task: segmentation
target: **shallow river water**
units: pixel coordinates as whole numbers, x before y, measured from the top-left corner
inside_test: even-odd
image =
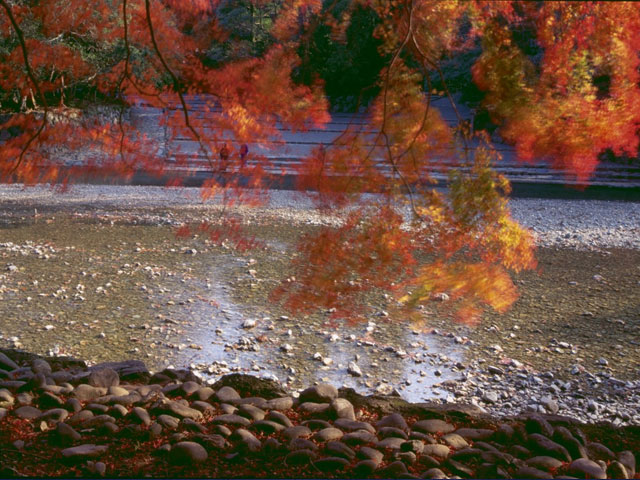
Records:
[[[301,388],[316,381],[328,381],[338,386],[348,386],[365,393],[376,391],[387,394],[395,388],[406,400],[421,401],[444,393],[430,386],[456,376],[455,364],[464,360],[464,341],[406,328],[381,315],[362,325],[331,324],[323,314],[288,318],[278,306],[245,294],[241,285],[251,282],[258,292],[267,287],[261,278],[263,259],[287,255],[287,243],[268,241],[260,251],[238,254],[197,240],[176,238],[174,226],[141,224],[136,220],[99,218],[85,215],[58,215],[18,219],[0,228],[0,256],[3,267],[0,277],[0,343],[36,352],[66,354],[96,362],[133,358],[142,360],[152,369],[190,366],[212,380],[225,373],[236,371],[276,378],[291,388]],[[347,371],[350,362],[356,362],[363,376],[354,376]]]

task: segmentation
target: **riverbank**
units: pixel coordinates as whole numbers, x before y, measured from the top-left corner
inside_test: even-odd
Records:
[[[3,208],[0,253],[8,268],[3,274],[1,344],[43,354],[68,354],[94,362],[139,358],[156,371],[170,364],[179,367],[189,366],[211,381],[228,372],[245,372],[277,379],[293,391],[319,380],[355,388],[362,393],[391,393],[394,389],[410,401],[467,402],[496,415],[510,415],[525,411],[557,413],[586,421],[606,420],[618,425],[640,424],[639,347],[637,343],[639,323],[640,208],[637,203],[513,200],[514,215],[538,234],[540,271],[516,278],[523,296],[506,315],[488,315],[480,326],[473,328],[456,325],[434,305],[428,307],[424,329],[380,314],[386,309],[385,299],[376,300],[376,313],[363,325],[333,327],[322,313],[304,318],[291,318],[268,299],[268,292],[286,274],[292,243],[299,234],[336,219],[308,210],[309,203],[289,192],[276,192],[264,208],[236,208],[250,233],[263,243],[263,247],[244,254],[196,240],[176,239],[174,228],[186,222],[217,219],[218,206],[200,203],[197,190],[129,187],[77,186],[63,196],[46,189],[3,186],[0,190]],[[348,372],[349,362],[355,362],[362,376]]]

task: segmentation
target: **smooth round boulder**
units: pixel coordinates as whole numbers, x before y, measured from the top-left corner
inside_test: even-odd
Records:
[[[300,395],[299,399],[301,403],[307,402],[318,403],[328,403],[337,398],[338,396],[338,392],[337,388],[330,384],[326,383],[322,383],[305,389]]]
[[[91,371],[89,375],[88,380],[89,385],[94,387],[107,388],[113,386],[118,386],[120,382],[119,376],[117,372],[111,368],[104,368],[100,369]]]
[[[568,469],[568,474],[578,478],[593,479],[606,479],[607,477],[606,473],[599,464],[591,460],[583,458],[572,461]]]
[[[194,463],[201,463],[207,460],[208,456],[207,452],[203,446],[195,442],[187,441],[182,441],[173,445],[169,453],[169,462],[175,465],[188,465]]]

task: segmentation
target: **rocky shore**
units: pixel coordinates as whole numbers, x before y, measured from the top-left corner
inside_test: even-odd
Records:
[[[0,477],[45,476],[80,477],[150,477],[443,478],[635,478],[640,431],[637,427],[616,427],[610,424],[584,424],[566,417],[531,412],[515,416],[493,417],[472,406],[460,404],[410,404],[394,396],[362,396],[349,389],[337,389],[326,382],[311,386],[299,393],[289,392],[276,382],[238,374],[227,375],[208,386],[189,370],[166,369],[152,374],[141,361],[111,362],[88,367],[83,361],[60,357],[44,357],[8,349],[0,353]]]

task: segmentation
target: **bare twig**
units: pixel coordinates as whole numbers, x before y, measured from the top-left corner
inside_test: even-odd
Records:
[[[48,113],[48,106],[39,84],[34,74],[29,62],[28,53],[23,33],[18,24],[12,12],[11,7],[7,4],[5,0],[0,0],[0,4],[5,10],[19,41],[27,74],[43,104],[44,111],[42,123],[38,129],[28,140],[23,147],[16,163],[9,173],[10,175],[16,172],[23,160],[25,154],[31,144],[42,132],[46,126]]]
[[[183,95],[181,91],[180,83],[177,77],[166,62],[161,52],[157,43],[151,17],[150,0],[145,0],[146,18],[152,44],[155,52],[163,67],[171,78],[176,92],[179,98],[182,108],[184,116],[185,124],[192,133],[194,137],[198,142],[201,150],[204,154],[210,166],[214,169],[214,166],[206,148],[205,147],[200,136],[190,122],[188,109]]]

